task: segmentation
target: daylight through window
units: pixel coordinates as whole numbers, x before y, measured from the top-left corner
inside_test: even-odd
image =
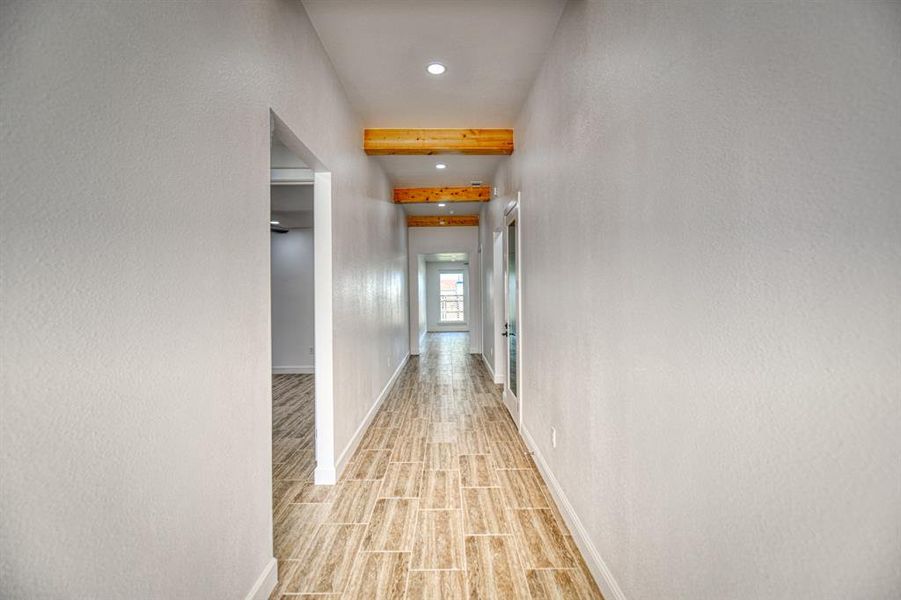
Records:
[[[441,272],[439,276],[440,308],[440,321],[444,323],[461,323],[465,322],[464,306],[464,299],[465,293],[463,272]]]

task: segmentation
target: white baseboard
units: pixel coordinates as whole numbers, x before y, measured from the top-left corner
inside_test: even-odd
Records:
[[[273,557],[267,564],[263,571],[246,597],[246,600],[267,600],[278,582],[277,560]]]
[[[624,593],[614,578],[611,572],[591,540],[585,527],[547,463],[541,454],[537,445],[527,429],[523,425],[521,432],[528,447],[533,454],[536,463],[543,478],[547,484],[561,513],[569,529],[605,599],[610,600],[626,600]]]
[[[492,380],[495,380],[496,378],[494,371],[489,361],[486,356],[483,354],[481,354],[484,363],[492,378]]]
[[[312,365],[304,365],[302,366],[272,366],[272,374],[315,374],[315,367]]]
[[[348,444],[339,456],[333,476],[335,482],[341,476],[350,458],[357,448],[366,430],[371,423],[378,409],[384,401],[410,357],[408,353],[398,366],[371,407],[366,416],[355,432]],[[323,473],[323,477],[327,474]]]
[[[504,375],[501,373],[496,373],[493,368],[486,356],[482,353],[482,357],[486,367],[491,375],[492,379],[495,384],[500,385],[504,383]]]

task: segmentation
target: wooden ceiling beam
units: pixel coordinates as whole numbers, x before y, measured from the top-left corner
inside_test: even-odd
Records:
[[[394,189],[394,202],[400,204],[449,202],[488,202],[491,198],[490,188],[486,186],[471,186],[467,187],[408,188]]]
[[[513,129],[365,129],[364,134],[363,150],[370,155],[425,155],[448,154],[481,155],[508,155],[513,153],[514,147]]]
[[[479,215],[459,215],[443,216],[439,215],[433,216],[423,216],[407,215],[407,227],[442,227],[465,226],[479,226]]]

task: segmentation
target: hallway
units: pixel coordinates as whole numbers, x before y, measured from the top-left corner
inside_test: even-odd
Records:
[[[422,355],[411,358],[372,423],[337,487],[314,486],[308,469],[300,482],[274,476],[276,556],[279,560],[279,585],[271,597],[288,599],[297,594],[340,594],[353,598],[601,598],[584,563],[502,402],[500,394],[478,357],[470,354],[467,333],[436,333],[427,335]],[[283,449],[279,429],[288,417],[274,414],[274,453],[274,474],[296,467],[275,449]],[[287,406],[283,393],[292,380],[277,376],[274,381],[275,406]]]
[[[245,0],[218,2],[0,0],[0,599],[281,600],[359,598],[602,598],[606,600],[901,599],[901,0],[669,0]]]

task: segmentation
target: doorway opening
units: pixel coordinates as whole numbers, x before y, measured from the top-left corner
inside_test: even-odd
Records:
[[[464,252],[446,252],[422,255],[425,268],[425,314],[428,332],[469,332],[471,324],[471,309],[469,283],[469,254]]]
[[[270,111],[270,273],[272,398],[272,478],[274,554],[277,559],[285,558],[302,520],[291,517],[298,487],[335,484],[333,411],[331,239],[331,175],[325,167],[275,114]]]
[[[315,467],[315,344],[314,271],[314,176],[309,166],[286,147],[274,133],[270,148],[270,271],[272,398],[272,452],[274,488],[286,486],[288,482],[311,478]]]

